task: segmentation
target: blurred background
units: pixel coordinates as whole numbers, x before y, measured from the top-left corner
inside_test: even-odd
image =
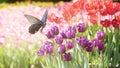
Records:
[[[45,58],[41,59],[42,58],[37,55],[38,51],[42,45],[42,43],[46,41],[47,39],[45,33],[46,35],[47,31],[52,27],[50,26],[56,25],[58,26],[60,30],[66,28],[66,25],[68,25],[68,21],[67,23],[63,18],[62,13],[65,12],[66,12],[64,15],[68,17],[70,17],[66,15],[68,14],[69,16],[69,10],[66,13],[68,7],[73,2],[78,1],[76,0],[0,0],[0,68],[42,68],[41,61],[45,61]],[[40,19],[41,19],[46,9],[48,9],[48,16],[49,20],[47,20],[47,24],[43,31],[43,32],[38,31],[35,35],[31,35],[28,31],[29,26],[31,25],[27,19],[26,19],[24,15],[27,14],[34,16]],[[78,20],[82,18],[80,14],[79,14],[70,21],[75,22],[71,24],[75,24],[77,18]],[[75,7],[76,9],[76,6],[80,6],[79,5],[75,5]],[[113,0],[116,1],[120,1],[120,0]],[[65,11],[61,10],[64,9]],[[91,0],[87,0],[89,1]],[[65,8],[66,6],[67,8]],[[86,17],[85,15],[84,17]],[[93,16],[94,18],[94,15]],[[96,21],[96,18],[95,19]]]
[[[31,2],[33,1],[38,2],[57,2],[61,1],[68,2],[72,0],[0,0],[0,3],[9,3],[22,2],[28,1]]]

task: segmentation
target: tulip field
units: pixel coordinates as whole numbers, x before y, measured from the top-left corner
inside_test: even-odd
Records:
[[[0,4],[0,57],[0,68],[120,68],[120,3],[118,2],[114,2],[111,0],[73,0],[69,2],[59,2],[55,3],[49,2],[31,2],[33,3],[25,2],[18,3],[20,2],[18,2],[11,4],[4,3]],[[42,25],[40,25],[40,29],[35,31],[35,33],[30,33],[30,26],[35,22],[31,23],[30,24],[30,20],[32,20],[32,18],[28,20],[27,15],[30,15],[34,17],[38,20],[39,18],[40,24],[42,21]]]

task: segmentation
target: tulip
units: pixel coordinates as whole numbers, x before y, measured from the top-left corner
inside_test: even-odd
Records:
[[[58,53],[62,54],[65,53],[66,47],[65,49],[65,45],[60,44],[58,47]]]
[[[78,31],[79,32],[85,32],[86,28],[85,24],[84,23],[80,23],[77,25]]]
[[[63,60],[66,61],[71,61],[72,59],[72,58],[70,53],[67,53],[63,54]]]

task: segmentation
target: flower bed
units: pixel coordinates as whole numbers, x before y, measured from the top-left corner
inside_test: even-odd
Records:
[[[111,68],[120,67],[120,58],[119,60],[120,54],[120,3],[114,2],[113,4],[112,0],[105,0],[107,1],[101,0],[87,0],[89,1],[81,0],[75,1],[77,2],[64,3],[64,5],[60,5],[59,2],[56,7],[39,7],[31,5],[29,5],[25,7],[12,8],[8,8],[5,10],[1,10],[0,13],[0,39],[1,49],[0,54],[2,58],[0,64],[0,67],[4,68],[13,67],[22,67],[20,66],[29,67],[33,67],[37,68],[38,65],[38,67],[49,68]],[[33,35],[32,36],[29,32],[28,34],[28,28],[30,24],[26,19],[23,14],[28,14],[36,17],[40,19],[47,8],[48,11],[48,17],[46,26],[43,30],[43,32],[38,31],[38,32]],[[2,60],[3,58],[7,58],[9,59],[8,63],[7,60]],[[19,64],[20,61],[22,63],[23,58],[24,58],[24,62],[23,64]],[[13,57],[14,62],[10,61]],[[15,51],[15,57],[14,59],[13,51],[14,53]],[[17,60],[15,58],[16,58],[20,56]],[[5,51],[4,50],[4,49],[9,49]]]

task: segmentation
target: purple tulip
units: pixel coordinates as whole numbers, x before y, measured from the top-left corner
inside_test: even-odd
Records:
[[[54,46],[52,42],[46,41],[44,44],[45,49],[46,53],[50,53],[49,54],[53,53]]]
[[[45,55],[45,51],[43,50],[45,50],[43,46],[39,49],[38,54],[38,56],[44,56]]]
[[[46,35],[48,39],[54,38],[54,36],[49,30]]]
[[[74,43],[70,41],[69,40],[66,44],[66,46],[68,49],[72,49],[74,47]]]
[[[85,32],[86,28],[85,24],[84,23],[80,23],[77,25],[78,31],[79,32]]]
[[[71,61],[72,59],[72,58],[70,53],[67,53],[63,54],[63,60],[66,61]]]
[[[58,35],[59,34],[59,30],[57,26],[53,26],[50,31],[53,35]]]
[[[58,53],[62,54],[65,53],[66,50],[65,45],[60,44],[58,47]]]
[[[94,50],[95,42],[89,42],[87,48],[86,46],[86,51],[91,52]]]
[[[66,30],[66,36],[68,39],[75,38],[76,32],[76,28],[71,26]]]
[[[66,35],[66,31],[63,31],[60,33],[63,38],[66,39],[67,38]]]
[[[105,34],[102,30],[101,32],[97,32],[97,36],[98,40],[100,40],[104,39],[104,36]]]
[[[99,40],[95,38],[96,39],[92,39],[92,43],[95,43],[95,46],[98,41],[99,43]]]
[[[76,29],[77,28],[70,26],[69,25],[68,30],[70,30],[76,33]]]
[[[76,39],[76,40],[79,46],[83,46],[81,47],[86,48],[88,46],[89,40],[88,40],[83,36]]]
[[[41,56],[45,55],[46,54],[50,54],[50,56],[53,52],[54,48],[53,43],[52,43],[48,41],[46,41],[43,45],[43,47],[42,45],[38,52],[38,55]]]
[[[98,49],[98,50],[102,51],[104,48],[104,43],[100,41],[96,41],[96,46]]]
[[[56,43],[58,44],[62,44],[63,40],[62,36],[57,36],[55,39]]]

